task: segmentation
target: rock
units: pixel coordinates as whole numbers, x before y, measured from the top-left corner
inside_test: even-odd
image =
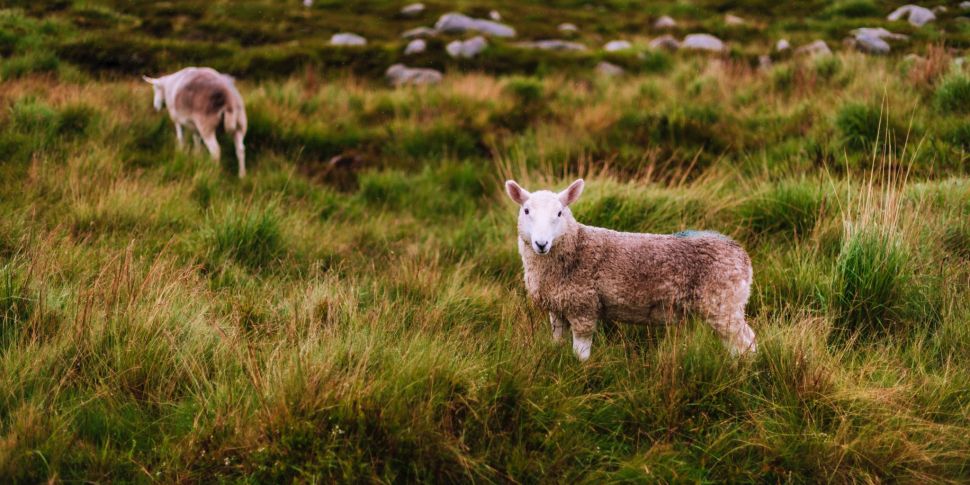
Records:
[[[776,43],[775,50],[778,52],[785,52],[791,49],[791,45],[787,39],[781,39]]]
[[[879,28],[860,28],[852,30],[851,33],[855,36],[863,35],[876,37],[885,40],[885,39],[898,40],[907,40],[908,36],[901,34],[891,32],[881,27]]]
[[[760,55],[758,59],[759,61],[759,69],[766,70],[770,69],[772,67],[773,63],[769,55]]]
[[[423,13],[425,9],[425,5],[422,3],[414,3],[407,5],[400,10],[401,15],[408,17],[415,17]]]
[[[426,51],[427,47],[426,41],[423,39],[414,39],[408,43],[404,51],[404,55],[410,55],[422,53]]]
[[[489,13],[489,18],[494,21],[501,21],[502,18],[500,14],[497,10],[491,10]]]
[[[731,26],[738,26],[746,24],[746,21],[742,18],[731,14],[727,14],[724,18],[725,24]]]
[[[667,29],[676,27],[677,24],[675,20],[669,16],[665,15],[656,20],[652,26],[656,29]]]
[[[712,35],[704,33],[698,34],[690,34],[686,36],[680,46],[685,49],[698,50],[703,50],[713,52],[722,52],[725,48],[724,43],[719,39]]]
[[[557,30],[564,33],[573,33],[578,32],[577,26],[571,23],[562,23],[558,25]]]
[[[497,37],[513,37],[517,34],[512,27],[494,21],[481,19],[475,19],[459,13],[452,12],[442,15],[434,26],[437,31],[452,34],[459,34],[471,31]]]
[[[484,51],[488,44],[484,37],[480,36],[477,36],[466,41],[456,40],[446,45],[446,50],[449,55],[454,58],[472,58]]]
[[[350,33],[337,33],[332,36],[330,42],[331,45],[340,46],[363,46],[367,43],[366,39],[356,34]]]
[[[625,73],[625,70],[621,67],[611,63],[604,61],[600,61],[595,68],[596,72],[601,75],[607,77],[614,77],[622,75]]]
[[[883,55],[888,54],[891,50],[891,48],[887,42],[881,38],[870,34],[861,34],[854,37],[852,44],[856,49],[866,53]]]
[[[946,6],[941,5],[933,8],[932,11],[935,14],[947,13],[948,9]]]
[[[809,44],[800,47],[795,50],[795,54],[799,55],[820,56],[833,54],[826,42],[822,40],[817,40]]]
[[[394,64],[387,69],[385,74],[390,83],[395,86],[410,85],[417,85],[436,84],[441,82],[443,76],[441,72],[433,69],[421,68],[410,68],[402,64]]]
[[[303,5],[308,8],[312,7],[313,3],[313,0],[303,0]]]
[[[608,52],[613,52],[622,50],[631,49],[632,45],[629,41],[623,40],[615,40],[611,41],[604,45],[603,49]]]
[[[910,4],[898,8],[887,17],[887,20],[894,21],[900,20],[904,18],[908,19],[909,23],[915,26],[920,27],[936,19],[935,14],[929,9],[919,6]]]
[[[405,31],[401,36],[402,38],[409,39],[432,37],[437,34],[437,30],[427,27],[421,26]]]
[[[970,1],[964,1],[959,4],[959,7],[964,10],[970,10]]]
[[[652,49],[661,49],[671,51],[677,51],[680,47],[680,42],[670,34],[666,34],[650,41],[649,46]]]
[[[525,48],[531,48],[543,50],[562,51],[583,51],[587,50],[586,46],[580,43],[556,39],[551,39],[528,42],[523,42],[516,45]]]

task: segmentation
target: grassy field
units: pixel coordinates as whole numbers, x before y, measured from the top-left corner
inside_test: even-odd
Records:
[[[954,61],[970,43],[970,23],[958,21],[955,7],[924,29],[883,21],[890,2],[802,2],[799,7],[704,0],[693,4],[611,1],[591,10],[580,1],[429,4],[430,13],[418,20],[397,18],[398,3],[319,2],[310,10],[294,2],[35,2],[0,11],[0,434],[1,482],[592,482],[970,482],[970,74]],[[760,342],[756,357],[733,360],[703,321],[656,329],[603,323],[586,364],[552,342],[547,319],[525,297],[515,239],[516,210],[501,190],[506,177],[531,188],[562,187],[579,175],[588,186],[574,213],[580,222],[631,231],[718,230],[742,242],[753,258],[755,283],[747,314]],[[446,61],[438,46],[417,63],[447,70],[441,86],[391,89],[378,76],[401,52],[397,33],[453,8],[481,15],[497,6],[523,39],[552,37],[558,22],[575,21],[590,47],[613,38],[649,40],[651,19],[669,12],[693,30],[715,31],[733,44],[725,57],[676,54],[535,53],[498,42],[479,61]],[[138,78],[192,62],[217,66],[235,74],[247,102],[249,177],[238,180],[227,139],[221,167],[201,153],[177,153],[171,121],[151,109],[151,88]],[[882,26],[914,36],[890,56],[872,57],[840,48],[841,37],[857,26]],[[753,61],[784,34],[797,44],[827,38],[837,52],[830,57],[781,59],[764,71]],[[363,50],[340,51],[325,44],[337,30],[354,30],[374,40]],[[598,78],[590,68],[604,58],[629,68],[622,78]],[[750,18],[755,25],[733,31],[719,24],[724,11]],[[349,169],[329,166],[328,159],[341,154],[354,161]]]

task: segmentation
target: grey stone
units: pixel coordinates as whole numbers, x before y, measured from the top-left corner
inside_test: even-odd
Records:
[[[809,44],[800,47],[796,49],[795,54],[800,55],[818,56],[823,55],[831,55],[832,51],[824,40],[817,40]]]
[[[778,52],[785,52],[791,49],[791,45],[787,39],[781,39],[776,43],[775,50]]]
[[[415,17],[419,15],[424,12],[426,7],[423,3],[414,3],[407,5],[401,9],[400,13],[407,17]]]
[[[677,23],[672,17],[665,15],[656,20],[652,26],[656,29],[667,29],[676,27]]]
[[[625,70],[621,67],[611,63],[604,61],[599,62],[595,69],[597,73],[606,77],[614,77],[622,75],[625,73]]]
[[[718,38],[712,35],[704,33],[697,34],[690,34],[686,36],[680,46],[685,49],[710,51],[711,52],[722,52],[726,49],[724,43]]]
[[[426,41],[423,39],[414,39],[409,42],[406,47],[404,51],[404,55],[410,55],[422,53],[426,51],[427,47]]]
[[[648,45],[652,49],[661,49],[670,51],[674,51],[678,50],[680,46],[680,42],[670,34],[666,34],[650,41]]]
[[[440,83],[443,77],[441,72],[433,69],[421,68],[410,68],[402,64],[394,64],[388,68],[385,74],[390,83],[395,86],[410,85],[418,85],[435,84]]]
[[[497,37],[513,37],[517,34],[512,27],[494,21],[482,19],[475,19],[459,13],[452,12],[442,15],[434,26],[437,31],[452,34],[459,34],[469,32],[476,32]]]
[[[401,36],[402,38],[409,39],[432,37],[437,34],[437,30],[427,27],[421,26],[405,31]]]
[[[622,50],[631,49],[632,45],[629,41],[623,40],[613,40],[604,45],[603,49],[608,52],[613,52]]]
[[[365,38],[356,34],[350,33],[337,33],[332,36],[330,41],[331,45],[340,46],[361,46],[366,45],[367,42]]]
[[[887,17],[887,20],[896,21],[905,18],[914,26],[920,27],[936,19],[935,14],[929,9],[919,6],[910,4],[898,8]]]
[[[454,58],[472,58],[476,56],[486,49],[487,45],[487,41],[481,36],[477,36],[465,41],[456,40],[446,45],[446,50],[449,55]]]
[[[543,40],[519,43],[518,46],[525,48],[531,48],[543,50],[562,51],[583,51],[587,50],[587,47],[581,43],[556,39],[549,39],[547,40]]]

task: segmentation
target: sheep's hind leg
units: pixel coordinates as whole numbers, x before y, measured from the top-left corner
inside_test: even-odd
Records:
[[[233,133],[235,149],[238,163],[238,176],[241,178],[245,177],[246,173],[245,158],[244,133],[241,131],[237,131]]]
[[[177,140],[177,148],[181,151],[183,151],[185,147],[184,136],[184,131],[183,126],[179,123],[175,123],[175,127]]]
[[[565,319],[561,318],[552,312],[550,312],[549,315],[553,341],[556,343],[561,343],[563,339],[562,336],[564,328],[569,324]]]

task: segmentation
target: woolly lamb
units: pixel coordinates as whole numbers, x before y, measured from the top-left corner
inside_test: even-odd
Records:
[[[696,315],[708,321],[733,355],[756,351],[755,334],[745,321],[744,309],[750,293],[752,267],[748,255],[736,242],[715,232],[691,231],[670,235],[627,233],[583,225],[573,218],[569,206],[579,198],[585,184],[580,178],[559,194],[544,190],[530,193],[511,180],[506,182],[506,192],[520,207],[518,222],[518,245],[524,268],[525,286],[530,297],[539,308],[549,313],[554,341],[561,341],[563,329],[569,325],[573,336],[573,351],[581,361],[589,358],[595,324],[600,318],[640,324],[672,322],[690,315]]]

